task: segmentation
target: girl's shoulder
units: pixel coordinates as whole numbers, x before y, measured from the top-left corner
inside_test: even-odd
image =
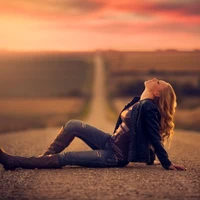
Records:
[[[153,110],[158,111],[158,108],[153,99],[147,98],[149,99],[146,99],[140,100],[140,103],[142,107],[146,110]]]

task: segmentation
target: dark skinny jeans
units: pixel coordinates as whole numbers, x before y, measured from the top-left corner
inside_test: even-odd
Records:
[[[87,144],[92,150],[86,151],[80,151],[66,152],[58,154],[60,163],[62,166],[69,165],[75,165],[87,167],[122,167],[128,164],[128,162],[126,161],[121,161],[119,162],[116,156],[111,144],[112,140],[111,139],[111,135],[85,123],[79,120],[70,120],[64,127],[65,134],[79,138]]]

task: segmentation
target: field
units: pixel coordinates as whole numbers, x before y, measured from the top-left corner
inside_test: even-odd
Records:
[[[127,52],[109,51],[111,52],[106,52],[104,53],[104,57],[106,58],[109,65],[109,69],[113,72],[119,73],[121,71],[124,73],[128,72],[133,73],[139,71],[140,73],[142,72],[146,74],[150,72],[151,74],[151,70],[155,70],[155,73],[163,72],[163,71],[167,73],[171,72],[175,73],[177,72],[182,73],[185,71],[189,71],[192,73],[195,71],[199,71],[200,59],[199,60],[200,53],[199,51],[189,52],[178,52],[165,51],[161,52],[157,51],[153,52]]]
[[[61,53],[42,53],[44,54],[36,53],[20,53],[14,54],[10,53],[5,55],[0,55],[0,98],[9,97],[67,97],[65,96],[87,95],[89,91],[87,86],[90,73],[91,73],[93,64],[92,55],[85,54],[85,55]]]
[[[185,93],[185,95],[190,95],[197,96],[192,94],[197,92],[199,96],[200,94],[200,52],[136,52],[112,52],[108,52],[104,53],[105,62],[107,70],[109,83],[110,87],[109,90],[113,96],[120,94],[121,91],[123,96],[127,93],[131,93],[131,91],[137,93],[141,93],[143,89],[143,82],[151,78],[155,77],[159,79],[162,79],[172,84],[177,93]],[[177,94],[180,96],[181,94]]]
[[[89,54],[46,53],[36,53],[32,54],[28,53],[18,53],[12,54],[11,53],[4,55],[0,55],[0,105],[1,109],[0,116],[0,132],[6,132],[31,128],[38,128],[52,126],[58,126],[62,125],[71,118],[84,114],[86,108],[91,95],[91,85],[93,69],[93,56]]]
[[[200,103],[200,52],[198,51],[189,52],[167,51],[145,52],[127,52],[110,51],[104,52],[104,56],[107,74],[107,93],[111,103],[117,110],[123,108],[122,104],[127,102],[126,100],[136,95],[140,95],[144,89],[144,81],[155,77],[171,83],[177,95],[178,106],[176,116],[176,124],[178,128],[183,128],[196,130],[200,131]],[[123,103],[115,103],[119,101]]]
[[[26,99],[22,98],[17,98],[1,99],[0,102],[1,111],[0,118],[0,132],[4,132],[20,130],[31,128],[40,128],[64,125],[69,119],[79,115],[83,108],[85,104],[85,99],[78,97],[76,98],[71,97],[67,98],[30,98]]]

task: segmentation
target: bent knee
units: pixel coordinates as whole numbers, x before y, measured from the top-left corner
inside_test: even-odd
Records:
[[[67,131],[73,131],[80,126],[83,122],[79,120],[71,119],[73,120],[69,120],[64,126],[64,130]]]

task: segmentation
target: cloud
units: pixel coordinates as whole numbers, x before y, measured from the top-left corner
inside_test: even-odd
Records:
[[[161,37],[171,38],[171,42],[177,42],[178,35],[183,35],[184,42],[191,41],[192,39],[198,43],[197,39],[200,34],[200,2],[196,0],[145,0],[141,1],[127,0],[14,0],[10,1],[0,0],[0,18],[1,26],[0,34],[3,34],[4,38],[10,38],[5,41],[10,41],[10,39],[14,38],[12,42],[13,44],[18,41],[18,38],[31,38],[31,41],[35,41],[38,38],[50,38],[56,41],[57,43],[59,35],[71,41],[75,32],[77,38],[82,37],[83,34],[95,43],[97,39],[91,38],[109,38],[108,43],[110,39],[119,38],[125,39],[127,36],[131,40],[137,40],[142,38],[154,38]],[[62,42],[59,43],[62,47]]]
[[[136,13],[153,15],[158,13],[162,14],[171,14],[193,16],[193,15],[200,16],[200,4],[199,0],[187,1],[181,0],[183,1],[177,1],[179,0],[173,1],[168,1],[162,0],[164,1],[147,1],[131,3],[130,1],[125,1],[124,3],[118,4],[113,4],[110,6],[117,10],[123,10],[123,11]]]
[[[179,2],[174,3],[170,3],[164,2],[155,4],[151,4],[144,6],[145,9],[150,11],[153,12],[161,12],[165,13],[165,12],[173,14],[188,15],[186,16],[195,15],[200,16],[200,2],[194,1],[195,2],[177,3]]]
[[[141,1],[125,0],[88,0],[36,0],[32,1],[28,0],[16,0],[10,1],[0,0],[0,12],[3,13],[7,12],[13,14],[17,13],[19,15],[28,15],[37,18],[41,17],[42,18],[46,16],[50,19],[61,16],[62,17],[92,17],[101,17],[101,12],[103,15],[104,11],[113,13],[114,10],[116,15],[117,15],[119,11],[127,14],[133,14],[142,17],[161,16],[170,17],[168,16],[193,17],[200,17],[200,1],[198,0],[161,0],[145,0]]]
[[[32,14],[55,15],[81,15],[90,13],[95,12],[99,10],[103,7],[104,7],[105,2],[101,1],[89,0],[36,0],[32,1],[26,0],[14,0],[9,2],[3,1],[5,0],[0,0],[0,7],[2,12],[6,12],[4,11],[10,12],[14,11],[19,14],[24,14],[28,13]]]

